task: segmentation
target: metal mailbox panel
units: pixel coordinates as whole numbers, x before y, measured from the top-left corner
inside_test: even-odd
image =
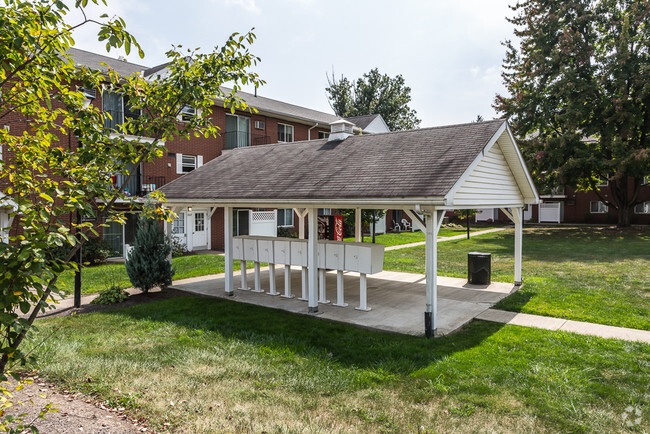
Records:
[[[326,243],[324,242],[319,242],[318,245],[318,268],[322,269],[326,268],[325,259]]]
[[[307,252],[308,248],[307,244],[307,240],[293,240],[289,243],[291,244],[291,265],[302,266],[308,266],[308,256]]]
[[[248,261],[253,261],[258,262],[258,246],[257,239],[251,237],[247,237],[243,239],[244,243],[244,259]]]
[[[244,258],[244,252],[243,239],[239,237],[233,237],[233,259],[236,260],[243,260]]]
[[[273,245],[274,241],[271,239],[258,239],[258,260],[261,262],[274,263],[274,249]]]
[[[325,251],[325,260],[326,268],[330,269],[341,270],[345,270],[345,260],[344,262],[345,254],[345,245],[341,243],[327,243]]]
[[[290,241],[282,239],[275,239],[273,245],[274,243],[274,257],[275,263],[280,264],[289,265],[291,264],[290,259],[291,255],[290,252]]]
[[[345,270],[350,271],[359,272],[359,262],[360,249],[358,245],[349,243],[345,245],[345,251],[344,258]]]

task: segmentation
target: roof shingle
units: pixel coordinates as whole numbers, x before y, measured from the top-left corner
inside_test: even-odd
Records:
[[[236,199],[266,200],[289,199],[350,199],[441,198],[448,192],[502,125],[504,120],[492,121],[369,135],[351,136],[342,141],[317,140],[293,143],[257,146],[232,150],[209,162],[202,167],[162,187],[161,191],[170,199],[208,199],[213,200]]]

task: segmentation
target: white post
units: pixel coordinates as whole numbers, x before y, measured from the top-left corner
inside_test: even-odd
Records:
[[[289,266],[288,264],[284,266],[284,271],[285,275],[284,279],[285,283],[284,293],[285,294],[280,297],[287,298],[293,298],[292,292],[291,289],[291,271],[290,264]]]
[[[512,208],[512,213],[515,226],[514,255],[515,268],[514,271],[514,284],[519,287],[522,283],[522,249],[523,227],[523,207]]]
[[[365,273],[360,273],[360,302],[358,307],[355,307],[356,310],[365,311],[369,311],[372,309],[367,306],[367,277]]]
[[[260,266],[260,263],[258,262],[254,262],[254,289],[251,291],[259,293],[264,292],[264,291],[261,287]]]
[[[326,298],[326,270],[324,269],[319,269],[319,303],[321,303],[326,304],[331,302]]]
[[[269,291],[267,294],[275,296],[280,294],[276,291],[275,272],[275,264],[270,263],[269,266]]]
[[[302,208],[294,208],[294,212],[298,215],[299,226],[298,229],[299,235],[299,239],[305,239],[305,232],[304,227],[305,227],[304,223],[307,210]]]
[[[248,287],[247,280],[247,266],[246,261],[242,260],[240,260],[240,266],[241,274],[240,272],[241,285],[240,290],[250,290],[250,287]]]
[[[318,312],[317,288],[318,282],[318,235],[317,212],[317,208],[309,208],[308,213],[308,306],[310,314]]]
[[[361,209],[356,207],[355,212],[355,242],[361,242],[362,234],[362,216]]]
[[[224,207],[224,239],[225,261],[225,293],[231,296],[234,294],[233,271],[233,213],[231,207]]]
[[[425,248],[426,256],[426,263],[425,267],[426,273],[426,298],[425,321],[425,333],[426,337],[430,337],[434,336],[437,328],[437,236],[442,219],[444,215],[444,211],[435,210],[426,215],[426,229],[425,234],[426,244]]]
[[[165,235],[171,239],[172,236],[173,238],[173,221],[167,221],[165,224]],[[172,263],[172,252],[170,249],[170,252],[167,258],[167,260],[171,265]]]
[[[308,271],[307,273],[308,268],[306,267],[302,267],[301,270],[301,296],[297,299],[303,301],[308,301]]]
[[[343,277],[344,279],[343,271],[338,269],[337,274],[337,299],[336,303],[332,304],[335,306],[344,307],[348,306],[348,304],[344,302],[344,284]]]

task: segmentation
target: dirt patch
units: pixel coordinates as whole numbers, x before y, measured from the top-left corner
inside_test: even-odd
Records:
[[[121,409],[112,409],[82,394],[69,392],[64,389],[60,390],[54,385],[45,382],[37,377],[30,377],[34,382],[30,384],[25,384],[23,389],[13,393],[14,407],[8,410],[6,414],[26,414],[23,418],[23,422],[31,422],[42,433],[130,433],[153,432],[143,420],[132,419]],[[47,413],[43,419],[37,418],[41,410],[50,402],[57,411]],[[14,388],[16,384],[12,379],[10,389]]]

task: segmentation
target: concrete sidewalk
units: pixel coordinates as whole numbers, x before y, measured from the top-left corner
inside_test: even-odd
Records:
[[[563,331],[606,338],[612,338],[630,341],[650,343],[650,331],[611,326],[544,316],[512,312],[493,309],[488,309],[475,318],[481,320],[521,326],[537,328],[555,331]]]
[[[424,245],[427,243],[424,241],[387,247],[386,246],[385,251],[402,249]],[[508,228],[506,226],[501,228],[495,228],[487,230],[474,232],[470,232],[470,237],[501,231],[502,231]],[[448,237],[439,237],[437,241],[442,242],[453,240],[463,239],[467,237],[466,233],[462,234]]]

